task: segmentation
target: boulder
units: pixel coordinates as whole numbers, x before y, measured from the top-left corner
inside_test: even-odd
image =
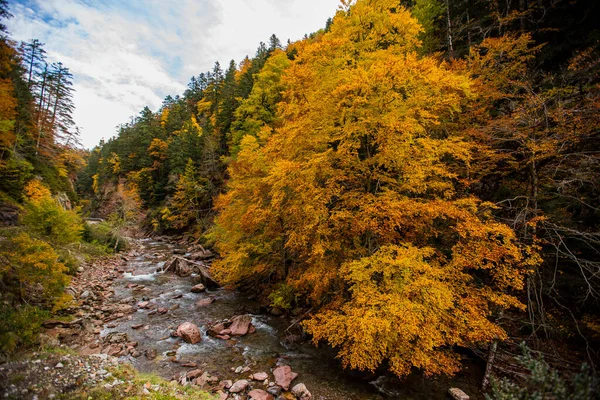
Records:
[[[268,374],[265,372],[258,372],[254,374],[253,373],[252,378],[253,380],[262,381],[268,379]]]
[[[247,380],[238,380],[229,388],[229,392],[232,393],[237,393],[242,392],[248,387],[249,383]]]
[[[200,369],[196,369],[186,373],[186,378],[190,380],[196,379],[198,377],[202,375],[203,371]]]
[[[234,383],[230,380],[225,380],[223,381],[222,381],[218,384],[224,389],[229,389],[233,384]]]
[[[457,400],[469,400],[470,398],[465,392],[458,388],[450,388],[448,392],[452,399]]]
[[[201,293],[205,291],[206,289],[206,287],[201,283],[192,287],[191,290],[192,293]]]
[[[249,399],[254,400],[274,400],[274,398],[272,395],[265,391],[260,389],[254,389],[248,393],[249,397]]]
[[[144,309],[148,307],[149,303],[149,301],[142,301],[137,304],[137,307],[140,309]]]
[[[211,336],[215,336],[220,335],[225,328],[225,324],[223,323],[217,323],[209,328],[207,332],[207,334]]]
[[[251,326],[252,318],[248,315],[244,315],[240,316],[234,316],[232,319],[232,323],[229,328],[231,331],[231,336],[242,336],[248,333]]]
[[[109,355],[112,356],[118,356],[122,350],[122,346],[120,345],[109,345],[104,351],[104,353]]]
[[[177,331],[177,336],[181,337],[185,341],[191,344],[195,344],[201,341],[201,334],[199,328],[194,323],[186,322],[178,326]]]
[[[292,393],[297,399],[302,400],[308,400],[312,399],[312,394],[309,392],[304,383],[297,383],[291,390]]]
[[[284,366],[280,366],[274,369],[273,372],[277,385],[281,386],[285,391],[289,390],[290,385],[293,380],[299,375],[292,371],[290,367],[286,365]]]
[[[204,307],[209,305],[213,303],[216,300],[212,297],[208,297],[199,300],[194,304],[198,307]]]

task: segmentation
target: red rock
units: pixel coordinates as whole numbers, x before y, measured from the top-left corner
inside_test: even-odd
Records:
[[[168,311],[168,309],[166,308],[159,308],[158,311],[159,314],[166,314]]]
[[[196,325],[189,322],[186,322],[178,326],[177,331],[177,335],[187,342],[193,344],[197,343],[201,341],[201,334],[199,329]]]
[[[207,306],[211,304],[215,301],[215,299],[211,297],[209,297],[202,299],[199,300],[194,304],[198,307],[203,307]]]
[[[181,364],[182,367],[191,368],[195,368],[197,367],[197,363],[193,362],[187,362],[189,363],[185,363]]]
[[[234,383],[230,380],[224,380],[219,383],[220,387],[224,388],[225,389],[229,389],[233,384]]]
[[[247,380],[238,380],[229,388],[230,393],[237,393],[242,392],[248,387],[249,383]]]
[[[207,333],[211,336],[216,336],[223,333],[224,328],[225,330],[225,326],[223,323],[219,323],[209,328]]]
[[[236,316],[232,318],[232,324],[229,329],[231,330],[231,336],[242,336],[247,334],[251,325],[252,318],[248,315],[244,315],[240,316]]]
[[[143,309],[148,307],[149,303],[148,301],[142,301],[137,304],[138,308]]]
[[[274,398],[272,395],[265,391],[260,389],[255,389],[251,391],[250,391],[248,395],[251,400],[274,400]]]
[[[228,335],[216,335],[215,338],[223,340],[229,340],[231,337]]]
[[[120,353],[122,349],[120,345],[111,345],[104,350],[104,353],[109,355],[112,356],[116,356]]]
[[[143,324],[135,324],[137,325],[132,325],[132,327],[131,328],[135,330],[142,328],[145,325]]]
[[[202,375],[203,373],[203,371],[199,369],[195,369],[186,373],[186,377],[191,380],[192,379],[194,379]]]
[[[248,332],[248,334],[254,334],[256,332],[256,328],[252,325],[250,325]]]
[[[289,390],[290,385],[293,380],[299,375],[293,371],[292,373],[291,367],[287,366],[279,366],[273,370],[273,374],[275,378],[276,383],[280,386],[285,390]]]
[[[262,381],[268,379],[268,374],[265,372],[258,372],[254,374],[253,373],[252,378],[253,380]]]

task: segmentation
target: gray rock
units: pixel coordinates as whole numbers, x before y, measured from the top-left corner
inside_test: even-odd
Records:
[[[267,392],[276,397],[280,395],[282,392],[283,391],[281,387],[277,385],[275,385],[267,388]]]
[[[465,392],[458,388],[450,388],[448,392],[451,397],[455,400],[469,400],[470,398]]]
[[[312,394],[309,392],[304,383],[297,383],[291,390],[292,394],[298,399],[303,400],[308,400],[312,399]]]
[[[192,287],[191,290],[192,293],[201,293],[205,291],[206,289],[206,287],[201,283]]]

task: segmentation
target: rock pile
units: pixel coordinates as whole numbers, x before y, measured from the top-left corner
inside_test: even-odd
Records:
[[[178,383],[185,386],[190,385],[198,386],[206,390],[209,390],[218,395],[220,400],[312,400],[312,395],[304,383],[299,383],[290,388],[293,380],[297,378],[298,374],[292,371],[290,367],[286,365],[280,365],[272,370],[273,379],[271,379],[269,373],[261,371],[250,374],[247,378],[243,378],[235,380],[220,380],[209,373],[200,369],[193,370],[174,378]],[[241,374],[249,372],[250,368],[241,366],[235,369],[235,373]]]
[[[252,318],[248,315],[240,315],[230,318],[232,319],[220,321],[208,327],[208,334],[218,339],[227,340],[234,336],[244,336],[248,334],[252,334],[256,332],[256,328],[252,324]]]

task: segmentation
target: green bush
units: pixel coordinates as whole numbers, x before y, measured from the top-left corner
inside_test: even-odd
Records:
[[[12,199],[19,199],[21,195],[26,182],[31,178],[33,167],[28,161],[11,158],[3,162],[0,162],[0,176],[2,177],[0,180],[0,191],[7,193]]]
[[[26,211],[22,219],[23,225],[30,231],[56,245],[63,245],[75,243],[81,240],[81,236],[83,229],[83,224],[80,216],[73,211],[63,209],[54,198],[46,197],[36,201],[29,202],[26,206]]]
[[[520,364],[528,370],[529,374],[523,382],[518,384],[508,379],[497,380],[493,379],[491,383],[492,394],[486,394],[486,400],[539,400],[544,399],[577,400],[584,400],[599,399],[597,379],[591,371],[587,364],[583,364],[579,373],[568,380],[561,376],[557,370],[553,369],[542,359],[534,358],[524,342],[521,346],[523,355],[516,358]]]
[[[19,346],[29,346],[34,343],[43,321],[48,318],[49,313],[35,306],[25,305],[14,307],[4,301],[0,305],[0,354],[6,354],[11,353]]]
[[[89,243],[96,244],[104,246],[110,250],[123,251],[129,247],[128,241],[117,233],[113,226],[108,222],[102,222],[95,224],[90,224],[88,223],[84,224],[83,233],[83,240]]]
[[[284,284],[279,284],[275,290],[268,296],[271,301],[271,306],[285,310],[290,310],[293,306],[296,300],[295,291],[291,286]]]

